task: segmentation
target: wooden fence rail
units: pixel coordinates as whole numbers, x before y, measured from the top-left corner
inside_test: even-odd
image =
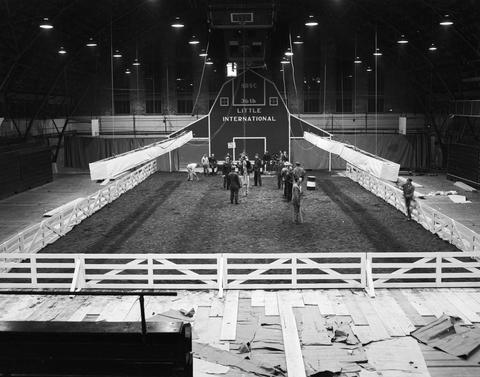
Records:
[[[480,262],[476,259],[477,253],[457,252],[433,252],[353,253],[244,254],[38,254],[33,253],[11,254],[0,254],[0,289],[69,289],[73,291],[84,289],[123,289],[127,290],[150,289],[218,289],[221,297],[225,289],[299,289],[350,288],[365,289],[373,297],[375,288],[426,287],[480,287]]]
[[[100,209],[140,183],[156,171],[156,161],[154,160],[130,173],[109,184],[100,190],[85,198],[74,201],[67,205],[63,206],[52,216],[35,225],[29,227],[7,240],[0,245],[0,253],[36,253],[48,244],[53,242],[70,231],[76,225]]]
[[[412,211],[412,218],[422,225],[426,229],[437,235],[441,238],[451,243],[463,251],[468,252],[475,252],[478,259],[480,256],[480,235],[476,232],[446,215],[417,200],[416,206]],[[364,171],[350,164],[347,164],[346,175],[353,180],[404,213],[406,213],[405,203],[402,190],[389,182],[383,181]]]

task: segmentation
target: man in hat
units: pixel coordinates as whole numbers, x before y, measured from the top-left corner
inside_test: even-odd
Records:
[[[262,186],[261,172],[262,172],[263,164],[262,160],[259,157],[258,153],[254,155],[256,156],[255,157],[253,165],[254,175],[254,186],[258,186],[256,185]]]
[[[414,197],[415,187],[413,186],[412,179],[408,178],[406,183],[402,186],[405,202],[407,212],[408,220],[411,220],[411,210],[410,206],[413,199],[414,201]]]
[[[302,167],[300,162],[295,162],[295,167],[293,170],[294,179],[299,182],[297,183],[300,185],[302,185],[305,179],[306,173],[305,169]]]
[[[232,170],[232,164],[229,156],[226,156],[225,161],[222,167],[223,184],[223,188],[228,190],[230,187],[229,174]]]
[[[228,178],[230,182],[230,200],[233,205],[233,203],[235,199],[235,204],[238,204],[238,195],[241,184],[240,179],[238,173],[238,169],[236,166],[235,169],[231,171],[228,175]]]

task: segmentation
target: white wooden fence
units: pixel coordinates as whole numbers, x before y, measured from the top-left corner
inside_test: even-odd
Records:
[[[70,231],[76,225],[100,209],[140,183],[156,171],[156,161],[155,159],[130,173],[107,185],[100,190],[81,200],[74,201],[70,205],[62,206],[60,210],[51,217],[46,219],[39,223],[25,229],[1,244],[0,245],[0,253],[34,253],[40,250],[48,244],[53,242]]]
[[[474,252],[479,259],[480,255],[480,235],[471,229],[440,212],[421,202],[421,200],[416,200],[416,205],[412,212],[412,218],[422,225],[425,228],[445,240],[450,242],[461,250],[467,252]],[[366,172],[350,164],[347,164],[346,175],[353,180],[404,213],[406,213],[405,203],[402,190],[392,183],[381,180]]]
[[[366,289],[372,296],[376,287],[388,288],[411,287],[480,287],[480,262],[473,258],[476,253],[448,252],[421,252],[351,253],[240,254],[34,254],[0,254],[0,289],[68,289],[72,291],[82,289],[136,289],[218,289],[221,296],[225,289],[290,289],[351,288]]]

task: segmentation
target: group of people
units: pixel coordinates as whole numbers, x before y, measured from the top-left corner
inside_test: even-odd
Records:
[[[228,153],[221,168],[221,172],[223,179],[223,188],[230,191],[230,203],[239,204],[239,193],[241,188],[244,187],[244,195],[247,196],[250,188],[250,176],[253,171],[254,182],[254,186],[262,186],[262,174],[267,171],[271,171],[276,169],[278,182],[278,189],[284,189],[283,196],[287,202],[292,202],[293,208],[293,218],[295,223],[302,223],[303,219],[300,206],[303,192],[302,183],[304,182],[306,173],[299,162],[296,162],[294,168],[288,161],[288,153],[281,151],[272,157],[267,150],[262,157],[257,153],[252,163],[246,153],[242,153],[237,161],[232,161],[231,157]],[[216,175],[218,163],[213,153],[208,157],[205,153],[200,160],[204,175]],[[187,164],[188,177],[188,181],[199,180],[195,170],[199,165],[195,163]]]

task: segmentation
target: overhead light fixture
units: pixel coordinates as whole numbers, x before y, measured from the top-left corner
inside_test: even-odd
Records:
[[[355,64],[361,64],[362,62],[362,60],[357,56],[354,61]]]
[[[39,27],[43,29],[53,29],[53,24],[50,22],[48,18],[43,18],[42,22],[40,23]]]
[[[121,58],[122,56],[122,55],[118,49],[116,50],[115,51],[112,56],[114,57],[112,58]]]
[[[208,57],[205,62],[205,64],[209,65],[213,65],[213,61]]]
[[[139,62],[138,58],[135,58],[132,64],[134,66],[140,66],[140,62]]]
[[[353,75],[351,74],[346,77],[348,78],[353,78]]]
[[[315,82],[318,84],[322,83],[321,82],[320,78],[316,77],[318,78],[315,78]]]
[[[285,53],[285,56],[292,56],[294,55],[290,48],[289,47]]]
[[[202,49],[200,53],[199,54],[200,57],[206,57],[209,55],[207,54],[205,49]]]
[[[130,75],[128,74],[132,74],[131,73],[130,69],[127,68],[125,72],[125,74]]]
[[[433,42],[429,48],[427,49],[431,51],[436,51],[437,49],[437,48]]]
[[[305,23],[305,26],[312,27],[317,26],[318,24],[318,23],[314,17],[313,15],[309,15],[309,16]]]
[[[171,25],[171,27],[176,28],[183,28],[184,26],[184,25],[181,21],[179,17],[176,17],[174,22]]]
[[[408,42],[408,41],[405,36],[405,35],[402,34],[400,38],[397,42],[399,44],[407,44]]]
[[[297,35],[294,41],[293,40],[293,44],[300,45],[304,43],[303,40],[302,40],[300,35]]]
[[[93,38],[91,37],[86,44],[87,47],[97,47],[97,44]]]
[[[379,48],[376,48],[373,54],[375,56],[382,56],[382,53]]]
[[[58,49],[58,54],[62,54],[62,55],[67,53],[67,52],[64,47],[60,47],[59,51]]]
[[[288,59],[284,57],[283,57],[281,61],[279,62],[282,64],[288,64],[290,63]]]
[[[176,81],[182,81],[182,78],[178,77],[177,79],[176,77]]]
[[[191,40],[188,43],[192,45],[196,45],[200,43],[200,42],[196,36],[192,36]]]
[[[368,72],[372,72],[373,71],[371,67],[369,65],[366,70]]]
[[[442,20],[441,20],[439,24],[443,26],[448,26],[453,25],[453,22],[448,14],[446,14]]]

